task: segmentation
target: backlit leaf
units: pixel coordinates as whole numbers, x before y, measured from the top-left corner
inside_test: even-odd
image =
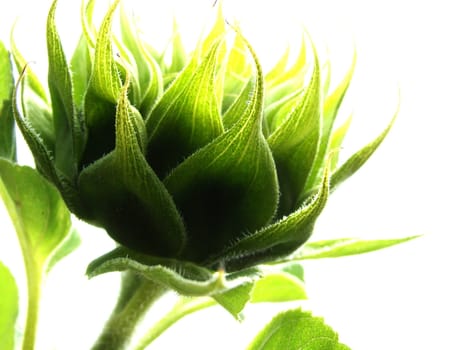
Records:
[[[53,186],[33,169],[28,167],[16,165],[0,158],[0,194],[3,199],[16,231],[24,255],[28,257],[28,261],[44,271],[47,266],[50,257],[70,233],[71,222],[70,214],[59,193]]]
[[[0,261],[0,282],[1,280],[0,289],[0,337],[1,341],[0,348],[3,350],[15,350],[15,328],[19,307],[19,298],[17,286],[14,277],[6,266]]]
[[[325,324],[322,318],[312,316],[310,312],[303,311],[300,309],[296,309],[283,312],[279,314],[260,332],[249,346],[247,350],[277,350],[290,349],[313,350],[343,350],[349,348],[339,343],[338,336],[332,328]]]
[[[282,272],[271,272],[256,281],[252,292],[251,301],[252,303],[265,302],[282,302],[298,300],[307,300],[307,295],[305,285],[300,279],[288,273]]]

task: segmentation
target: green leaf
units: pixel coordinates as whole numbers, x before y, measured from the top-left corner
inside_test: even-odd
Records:
[[[115,143],[115,110],[122,86],[118,67],[114,59],[113,45],[111,28],[114,15],[120,0],[116,0],[106,14],[99,30],[96,43],[94,60],[88,88],[86,92],[84,103],[85,121],[88,131],[88,138],[82,161],[84,166],[92,163],[98,159],[104,154],[108,153],[114,149]]]
[[[184,218],[186,224],[190,229],[186,255],[188,260],[199,261],[218,252],[229,243],[243,236],[244,232],[257,230],[270,222],[276,210],[278,197],[278,186],[274,162],[268,146],[261,130],[263,98],[263,78],[261,69],[256,56],[248,44],[254,58],[257,70],[256,82],[251,101],[236,124],[223,134],[180,164],[164,181],[167,188]]]
[[[14,277],[6,266],[0,262],[0,279],[1,283],[0,290],[0,328],[1,350],[15,350],[15,326],[19,308],[19,298],[17,286]]]
[[[50,257],[68,236],[70,232],[71,223],[70,214],[60,195],[56,189],[33,169],[28,167],[19,166],[5,160],[0,159],[0,192],[13,223],[24,255],[30,263],[44,270],[49,262]]]
[[[326,171],[320,189],[315,197],[309,199],[297,210],[288,216],[283,218],[276,222],[238,240],[220,254],[208,261],[213,265],[221,260],[228,270],[234,270],[241,269],[264,262],[269,262],[291,254],[303,244],[307,241],[311,234],[316,220],[326,203],[329,195],[329,171]]]
[[[80,175],[78,183],[80,193],[87,209],[86,218],[105,228],[110,236],[120,243],[135,250],[159,256],[170,256],[177,255],[183,248],[185,244],[185,228],[171,197],[159,179],[149,166],[145,159],[143,154],[146,142],[144,123],[141,116],[135,108],[131,106],[126,95],[129,87],[129,77],[127,73],[127,78],[117,105],[115,150],[83,170]]]
[[[13,77],[12,67],[9,54],[2,42],[0,40],[0,156],[9,160],[16,161],[16,144],[14,126],[14,118],[12,112],[12,104],[11,97],[13,93],[14,84]]]
[[[331,191],[333,191],[343,182],[350,177],[363,166],[380,145],[383,141],[392,127],[396,119],[398,113],[399,105],[394,115],[387,127],[372,141],[363,147],[355,153],[343,164],[334,172],[331,178]]]
[[[268,142],[271,148],[277,168],[281,192],[281,200],[279,208],[278,216],[287,215],[297,207],[299,197],[305,185],[307,178],[318,152],[319,143],[321,135],[321,125],[322,121],[321,112],[321,91],[320,68],[316,50],[314,48],[314,70],[309,84],[299,103],[288,117],[268,138]]]
[[[224,292],[243,285],[250,280],[246,277],[240,277],[233,280],[227,280],[223,271],[213,273],[207,269],[189,262],[184,262],[179,260],[159,258],[135,252],[123,247],[119,247],[95,260],[88,266],[87,275],[91,278],[104,273],[119,271],[130,271],[139,274],[156,283],[161,284],[185,296],[209,296]],[[234,294],[228,294],[224,297],[220,297],[221,303],[223,302],[229,310],[233,312],[238,307],[239,303]],[[238,290],[243,295],[245,286]]]
[[[421,236],[411,236],[409,237],[393,239],[367,240],[348,238],[332,240],[327,240],[308,243],[294,255],[289,259],[293,261],[312,259],[333,258],[361,254],[371,252],[377,250],[383,249],[409,241]]]
[[[55,139],[54,161],[57,168],[70,180],[74,180],[77,174],[77,164],[84,146],[85,140],[83,120],[75,110],[73,98],[73,91],[71,75],[55,22],[55,16],[57,4],[57,0],[55,0],[50,8],[47,23],[47,43],[49,67],[48,78],[48,83],[50,94],[53,114]]]
[[[255,282],[251,298],[251,303],[266,302],[283,302],[299,300],[307,300],[307,295],[305,285],[300,279],[288,273],[282,272],[275,272],[267,274]]]
[[[256,282],[248,281],[234,288],[228,290],[224,292],[213,295],[212,298],[223,307],[230,313],[239,321],[243,320],[242,312],[245,307],[251,298],[251,293],[254,286]]]
[[[303,311],[299,309],[285,311],[279,314],[260,332],[249,346],[247,350],[275,350],[290,349],[313,350],[343,350],[348,348],[342,344],[338,344],[338,335],[332,328],[325,324],[322,318],[315,317],[309,312]]]
[[[165,177],[169,171],[187,157],[210,142],[222,133],[223,129],[215,88],[215,76],[219,51],[221,42],[217,41],[212,47],[199,66],[188,76],[185,70],[164,95],[147,120],[148,140],[147,158],[152,167],[160,177]],[[192,70],[189,64],[187,71]]]

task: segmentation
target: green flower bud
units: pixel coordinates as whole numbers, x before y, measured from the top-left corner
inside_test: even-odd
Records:
[[[31,149],[38,168],[60,191],[69,208],[80,218],[105,229],[112,238],[124,248],[148,257],[174,259],[212,268],[222,265],[231,272],[289,255],[307,241],[332,189],[355,172],[368,159],[390,128],[341,166],[337,168],[337,158],[347,127],[335,128],[334,123],[340,104],[350,82],[355,62],[342,82],[333,93],[327,94],[326,81],[314,46],[305,37],[296,63],[289,69],[287,53],[270,72],[264,75],[254,50],[238,30],[226,27],[220,8],[214,28],[188,57],[177,34],[173,38],[171,60],[151,47],[138,36],[131,21],[121,12],[121,36],[112,33],[112,23],[119,1],[110,7],[98,31],[92,27],[92,0],[83,17],[83,34],[70,61],[66,59],[55,23],[56,0],[52,5],[47,22],[47,37],[49,61],[49,99],[33,74],[28,72],[23,77],[21,101],[14,100],[16,121]],[[17,65],[22,66],[23,59],[17,50],[12,50]],[[306,61],[311,51],[312,67]]]

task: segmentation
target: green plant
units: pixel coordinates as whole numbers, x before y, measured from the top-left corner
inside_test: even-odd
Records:
[[[24,349],[33,349],[42,280],[50,268],[77,245],[79,239],[72,229],[68,209],[79,218],[104,229],[118,243],[115,249],[91,262],[87,272],[90,277],[117,271],[123,272],[121,295],[94,349],[122,349],[128,346],[135,327],[151,304],[170,289],[180,294],[180,301],[169,314],[148,331],[137,347],[142,349],[182,316],[218,303],[238,319],[247,302],[287,301],[306,298],[299,260],[349,255],[378,249],[406,241],[412,238],[376,241],[342,240],[309,242],[313,227],[331,192],[360,168],[383,141],[393,122],[376,138],[340,165],[338,157],[350,120],[338,127],[334,125],[339,108],[351,80],[355,64],[355,57],[347,74],[334,91],[329,92],[330,69],[323,69],[311,40],[305,34],[297,61],[289,69],[287,52],[272,70],[265,75],[253,49],[238,29],[225,23],[219,6],[216,23],[191,54],[186,52],[176,31],[171,44],[171,55],[155,50],[138,36],[133,22],[121,10],[119,37],[113,34],[112,25],[119,0],[111,6],[97,31],[93,24],[94,0],[87,3],[82,15],[83,33],[69,62],[66,58],[55,23],[56,1],[52,3],[47,22],[47,43],[49,63],[48,93],[12,41],[12,58],[21,74],[14,89],[8,52],[2,48],[0,99],[4,100],[0,124],[0,190],[17,232],[25,260],[29,293],[29,311],[23,345]],[[297,310],[278,316],[251,345],[254,349],[271,349],[282,344],[281,336],[265,342],[269,331],[285,319],[304,318],[302,335],[293,343],[298,349],[302,337],[319,338],[319,348],[345,349],[331,330],[308,313]],[[14,118],[34,157],[37,171],[15,164]],[[16,303],[14,281],[6,268],[2,268],[11,288],[6,289],[12,305]],[[4,315],[14,319],[17,311],[12,307]],[[312,63],[306,57],[311,53]]]

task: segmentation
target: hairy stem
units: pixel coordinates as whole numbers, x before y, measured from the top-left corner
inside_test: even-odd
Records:
[[[100,336],[92,348],[94,350],[125,350],[129,344],[137,325],[152,305],[158,299],[167,291],[166,287],[162,286],[151,281],[143,281],[134,292],[128,301],[122,308],[120,304],[118,310],[114,311],[107,322]]]
[[[211,306],[216,305],[215,301],[209,298],[194,298],[182,297],[180,300],[169,313],[155,324],[140,341],[134,350],[144,350],[148,346],[166,330],[180,319],[192,313]]]

